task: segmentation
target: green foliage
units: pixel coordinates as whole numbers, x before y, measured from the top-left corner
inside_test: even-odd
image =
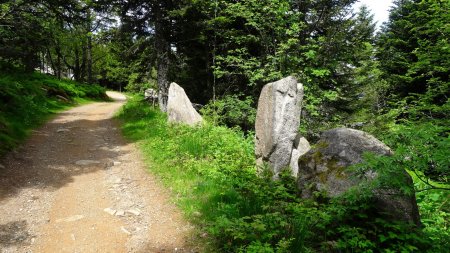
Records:
[[[388,80],[390,91],[396,94],[391,99],[395,101],[419,94],[425,95],[428,105],[432,104],[441,105],[448,102],[450,57],[449,39],[450,35],[450,26],[448,25],[450,5],[448,1],[442,0],[434,0],[414,1],[408,0],[406,1],[398,1],[391,11],[389,21],[378,39],[379,50],[378,55],[384,78]],[[406,99],[407,105],[416,99]]]
[[[30,129],[34,128],[44,122],[51,114],[73,105],[77,101],[82,101],[81,98],[98,99],[106,99],[105,90],[97,85],[83,85],[67,80],[58,80],[52,77],[36,73],[26,74],[17,71],[17,68],[7,72],[5,70],[0,76],[0,156],[10,150],[27,137]]]
[[[416,194],[422,222],[424,226],[424,231],[431,240],[432,242],[434,252],[443,252],[450,247],[450,195],[450,190],[431,189],[433,190],[421,191]],[[421,189],[428,188],[429,186],[420,180],[416,178],[416,188]],[[445,185],[434,183],[433,184],[438,187],[449,187],[449,184]]]
[[[240,131],[212,125],[208,123],[201,127],[190,127],[182,125],[167,125],[166,116],[145,105],[144,107],[138,96],[125,105],[119,116],[124,122],[123,128],[125,135],[139,143],[147,157],[150,170],[155,173],[173,190],[177,202],[194,224],[198,227],[203,238],[201,243],[212,252],[415,252],[438,252],[436,245],[433,249],[431,244],[446,239],[443,228],[449,225],[441,219],[440,223],[433,220],[429,224],[439,224],[439,233],[432,237],[427,231],[431,226],[422,231],[407,224],[384,220],[379,212],[375,211],[370,192],[363,187],[333,200],[320,202],[300,199],[296,183],[287,170],[280,174],[280,180],[274,182],[267,171],[258,175],[255,168],[253,150],[253,136],[245,136]],[[431,216],[436,212],[430,210]]]
[[[211,102],[202,109],[202,113],[209,121],[219,125],[225,125],[231,127],[239,126],[242,130],[246,131],[254,129],[254,125],[256,117],[256,110],[254,107],[254,102],[252,98],[248,96],[241,100],[238,95],[229,95],[219,99]]]

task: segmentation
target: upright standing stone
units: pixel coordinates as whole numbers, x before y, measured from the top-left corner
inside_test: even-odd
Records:
[[[183,88],[175,83],[171,83],[168,94],[168,101],[167,105],[168,121],[171,122],[182,123],[190,125],[194,125],[198,124],[202,122],[202,118],[200,115],[193,107]]]
[[[267,84],[263,87],[258,103],[255,130],[256,130],[255,149],[258,167],[262,168],[265,162],[273,172],[276,179],[281,170],[288,167],[290,163],[292,151],[294,147],[294,141],[297,134],[300,121],[301,107],[303,96],[303,85],[297,82],[295,78],[290,76],[275,82]]]

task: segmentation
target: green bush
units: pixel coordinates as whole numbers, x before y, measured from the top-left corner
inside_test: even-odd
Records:
[[[439,252],[439,247],[431,244],[446,239],[443,234],[431,238],[429,233],[408,225],[384,220],[375,210],[370,195],[349,194],[333,200],[304,200],[299,197],[295,180],[287,172],[283,172],[279,181],[272,181],[270,173],[266,172],[258,174],[255,168],[253,134],[245,135],[240,130],[206,124],[201,127],[190,127],[182,125],[168,125],[165,115],[145,105],[137,96],[124,106],[119,116],[124,121],[123,130],[126,136],[139,142],[150,164],[149,168],[163,180],[174,192],[177,202],[191,221],[197,225],[200,234],[206,237],[202,242],[212,252]],[[442,221],[439,231],[449,224]],[[434,214],[434,210],[429,211]]]
[[[81,98],[102,99],[106,99],[105,89],[97,85],[86,85],[67,80],[59,80],[47,75],[36,73],[26,74],[13,68],[3,71],[0,75],[0,156],[14,147],[28,136],[29,130],[44,122],[50,114],[63,109],[73,104],[74,100]]]
[[[242,130],[246,131],[253,130],[256,117],[256,110],[254,107],[254,102],[252,97],[246,97],[242,99],[237,95],[229,95],[215,101],[212,101],[202,109],[202,113],[207,120],[214,123],[218,125],[222,125],[230,127],[234,127],[239,126]]]

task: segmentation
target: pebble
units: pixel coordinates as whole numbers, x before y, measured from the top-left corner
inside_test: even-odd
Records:
[[[85,166],[94,164],[98,164],[100,163],[99,161],[91,160],[79,160],[75,162],[76,165]]]
[[[116,212],[117,211],[111,208],[105,208],[104,211],[111,215],[115,215]]]
[[[66,132],[70,132],[70,130],[69,129],[61,128],[56,131],[58,133]]]
[[[130,233],[126,228],[122,226],[121,229],[125,234],[130,235],[131,235],[131,231]]]
[[[73,215],[75,216],[66,217],[68,218],[57,219],[56,221],[57,223],[64,222],[72,222],[83,219],[85,217],[82,215]]]
[[[125,211],[123,210],[119,210],[116,212],[116,216],[124,216],[125,215]]]
[[[114,161],[113,164],[115,166],[122,164],[120,163],[122,162]]]
[[[5,169],[5,166],[1,164],[0,165],[0,169]]]
[[[130,213],[134,215],[139,216],[141,213],[139,209],[136,208],[130,209],[125,212]]]

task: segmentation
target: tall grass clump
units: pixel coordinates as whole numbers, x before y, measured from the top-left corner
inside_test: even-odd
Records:
[[[81,84],[68,80],[59,80],[47,75],[36,73],[23,73],[16,69],[0,70],[0,101],[0,156],[16,146],[28,136],[30,130],[38,126],[47,120],[48,116],[77,103],[88,100],[102,100],[106,99],[105,89],[97,85],[91,85]]]
[[[160,178],[173,192],[176,202],[188,217],[199,229],[199,237],[208,252],[410,252],[419,251],[440,252],[432,249],[429,238],[419,230],[415,228],[385,220],[378,214],[373,212],[373,206],[369,197],[361,198],[353,193],[334,200],[325,198],[314,200],[302,200],[299,196],[295,180],[287,172],[281,173],[280,180],[272,181],[270,172],[257,173],[255,167],[253,133],[245,134],[239,130],[205,123],[203,126],[193,127],[168,123],[165,115],[145,104],[142,98],[136,96],[124,106],[118,117],[123,121],[123,132],[130,140],[138,142],[147,160],[150,170]]]

